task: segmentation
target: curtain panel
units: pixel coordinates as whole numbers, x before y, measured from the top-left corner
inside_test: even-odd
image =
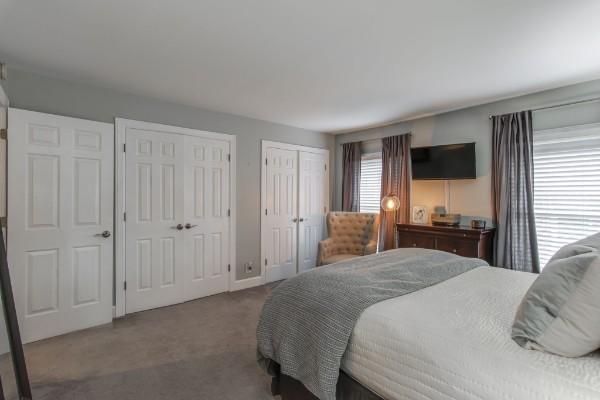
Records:
[[[412,173],[410,149],[411,147],[411,133],[401,135],[383,138],[382,141],[382,168],[381,191],[381,199],[388,194],[395,194],[400,200],[400,207],[396,213],[380,210],[381,218],[379,244],[379,250],[388,250],[394,248],[396,244],[396,223],[408,223],[410,220],[410,205],[411,193]]]
[[[342,211],[353,212],[358,212],[360,209],[360,189],[361,167],[361,155],[360,142],[355,142],[351,143],[345,143],[342,145],[343,149],[343,154],[342,165],[343,169],[342,192]]]
[[[534,213],[533,149],[532,111],[524,111],[492,117],[492,185],[493,215],[496,228],[496,235],[494,249],[494,257],[496,266],[514,270],[539,273],[540,269]]]

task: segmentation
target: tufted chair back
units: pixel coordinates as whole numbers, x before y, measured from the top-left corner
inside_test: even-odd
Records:
[[[327,216],[327,226],[329,238],[320,243],[319,252],[319,265],[327,264],[358,256],[374,253],[376,250],[379,226],[379,215],[372,213],[344,212],[330,212]]]

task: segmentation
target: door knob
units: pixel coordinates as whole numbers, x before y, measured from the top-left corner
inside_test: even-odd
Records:
[[[102,236],[104,238],[109,238],[111,236],[111,232],[107,230],[106,230],[101,233],[96,235],[97,236]]]
[[[299,222],[303,222],[304,220],[304,218],[300,218],[299,221]]]
[[[194,224],[186,223],[185,227],[186,229],[190,229],[197,226],[198,225]]]
[[[184,229],[184,226],[181,224],[177,224],[176,226],[172,227],[173,229],[182,230]]]
[[[292,221],[293,222],[295,223],[298,222],[298,218],[293,218]]]

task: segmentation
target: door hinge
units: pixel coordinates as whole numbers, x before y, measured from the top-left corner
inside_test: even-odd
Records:
[[[228,272],[232,271],[231,270],[231,266],[232,265],[228,264]]]
[[[227,159],[230,163],[231,159],[231,154],[228,154],[227,157]]]
[[[267,258],[265,258],[264,264],[266,267],[268,263]]]
[[[324,165],[324,170],[327,171],[327,164]]]
[[[124,212],[123,215],[123,221],[126,221],[126,212]]]
[[[0,139],[7,140],[7,129],[6,129],[2,128],[4,129],[0,129]]]
[[[268,215],[268,211],[269,210],[265,209],[265,215]]]
[[[227,214],[228,217],[232,216],[231,215],[231,211],[232,210],[228,209]]]
[[[268,159],[265,159],[265,165],[268,165]]]
[[[123,143],[123,152],[126,152],[126,145],[127,144]]]
[[[125,292],[127,289],[127,281],[124,281],[124,286],[123,284],[124,290]]]

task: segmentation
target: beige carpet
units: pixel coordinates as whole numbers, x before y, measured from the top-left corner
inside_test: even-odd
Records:
[[[223,400],[246,399],[271,399],[269,392],[269,380],[256,364],[256,346],[255,331],[259,313],[269,290],[266,286],[243,291],[222,294],[174,306],[129,315],[110,324],[26,345],[25,352],[35,400],[72,400],[136,399],[145,400],[164,399],[175,400],[184,399]]]

